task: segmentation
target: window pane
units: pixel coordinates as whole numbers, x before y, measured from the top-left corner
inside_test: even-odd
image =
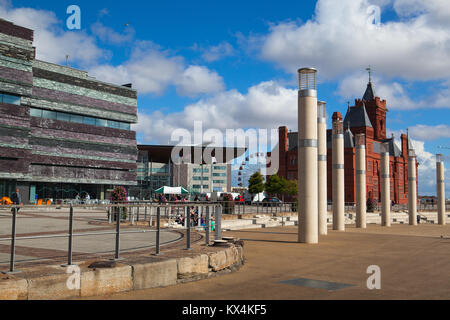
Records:
[[[70,115],[70,121],[76,123],[83,123],[83,116],[75,115]]]
[[[42,110],[38,109],[30,108],[30,116],[35,117],[42,117]]]
[[[96,119],[96,125],[99,126],[103,127],[107,127],[108,123],[108,121],[103,119]]]
[[[128,123],[120,122],[120,129],[125,130],[130,130],[130,124]]]
[[[87,125],[95,125],[96,123],[96,119],[94,118],[88,117],[84,117],[83,119],[83,123]]]
[[[108,127],[112,128],[119,129],[119,123],[115,121],[109,120],[108,121]]]
[[[20,97],[16,96],[9,95],[7,94],[3,94],[3,103],[11,104],[20,105]]]
[[[51,119],[55,119],[56,121],[56,112],[47,110],[43,110],[43,118]]]
[[[58,112],[57,113],[57,120],[64,121],[70,121],[70,115],[66,113]]]

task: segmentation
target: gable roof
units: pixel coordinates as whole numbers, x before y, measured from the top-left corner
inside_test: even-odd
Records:
[[[373,86],[371,82],[368,83],[368,84],[362,100],[366,101],[370,101],[375,99],[375,92]]]
[[[362,107],[353,107],[349,109],[345,117],[344,122],[344,127],[349,128],[364,127],[368,127],[373,128],[373,127],[367,113],[364,102]]]

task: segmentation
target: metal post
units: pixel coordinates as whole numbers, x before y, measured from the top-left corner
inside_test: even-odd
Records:
[[[391,227],[391,214],[390,209],[391,203],[390,194],[391,196],[390,187],[390,161],[389,146],[386,142],[382,145],[381,156],[381,190],[382,212],[382,226],[387,227]]]
[[[345,231],[345,193],[344,148],[344,136],[342,116],[339,112],[335,112],[332,117],[333,121],[332,150],[332,186],[333,230],[338,231]]]
[[[366,140],[364,134],[356,134],[356,164],[355,168],[356,172],[356,227],[359,228],[366,229],[367,225],[366,220],[366,159]]]
[[[10,265],[10,270],[6,273],[9,274],[17,273],[19,272],[14,270],[15,258],[15,249],[16,233],[16,229],[17,211],[17,207],[14,207],[12,211],[12,219],[11,246]]]
[[[207,206],[206,209],[205,226],[206,224],[205,236],[205,240],[207,245],[209,245],[210,235],[210,213],[209,206]]]
[[[114,260],[119,260],[120,258],[119,254],[120,248],[120,225],[122,213],[122,207],[119,207],[117,211],[116,224],[116,237],[115,252],[115,256]]]
[[[151,228],[153,224],[153,207],[150,207],[150,213],[149,224]]]
[[[156,239],[156,250],[155,255],[160,255],[160,219],[161,215],[160,212],[160,208],[158,205],[157,210],[157,222]]]
[[[191,242],[190,231],[191,225],[190,227],[191,222],[190,215],[190,210],[189,206],[187,206],[185,212],[186,212],[186,216],[185,220],[187,221],[186,236],[186,250],[191,250]]]
[[[139,213],[140,209],[139,211],[140,207],[139,205],[141,204],[138,204],[137,209],[137,221],[139,221],[139,217],[140,211]]]
[[[112,218],[111,207],[108,207],[108,223],[111,224],[112,222]]]
[[[416,163],[415,150],[411,149],[408,152],[408,206],[409,220],[409,224],[413,226],[417,225],[417,180],[416,169],[417,171]]]
[[[69,230],[68,249],[68,266],[69,266],[73,265],[72,260],[73,242],[73,218],[74,214],[73,213],[73,209],[72,205],[70,205],[69,222]]]
[[[444,157],[441,153],[436,156],[436,168],[437,186],[438,208],[438,225],[446,225],[446,210],[445,187],[445,174]]]
[[[147,219],[147,212],[148,208],[146,203],[145,205],[144,220],[145,222]]]
[[[203,208],[204,208],[203,206],[199,206],[198,209],[198,214],[197,219],[198,217],[197,223],[197,227],[201,227],[201,222],[203,214]]]
[[[215,240],[220,240],[222,239],[221,220],[222,212],[222,208],[221,206],[217,206],[215,212]]]

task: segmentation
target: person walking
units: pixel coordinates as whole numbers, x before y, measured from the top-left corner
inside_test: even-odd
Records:
[[[13,203],[13,205],[22,205],[22,201],[19,189],[15,189],[17,190],[12,194],[11,200]],[[20,208],[17,208],[17,212],[18,212]],[[14,210],[13,208],[12,211]]]

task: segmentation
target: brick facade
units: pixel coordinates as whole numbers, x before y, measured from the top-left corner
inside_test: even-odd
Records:
[[[369,82],[364,98],[355,100],[355,105],[349,108],[344,120],[345,140],[344,158],[345,162],[345,202],[350,204],[356,202],[355,187],[356,183],[355,172],[355,147],[354,136],[362,133],[366,135],[366,164],[367,174],[366,185],[367,198],[380,201],[381,181],[380,176],[381,164],[380,149],[382,143],[388,143],[390,148],[391,199],[397,204],[408,204],[408,149],[411,145],[406,134],[401,134],[401,148],[396,145],[393,137],[387,138],[386,133],[386,118],[388,110],[386,101],[375,96],[372,84]],[[289,180],[298,179],[298,150],[297,146],[298,132],[289,132],[287,127],[279,127],[279,147],[280,165],[278,175],[282,176]],[[328,200],[332,200],[332,132],[328,129],[327,136],[328,153],[327,151]]]

